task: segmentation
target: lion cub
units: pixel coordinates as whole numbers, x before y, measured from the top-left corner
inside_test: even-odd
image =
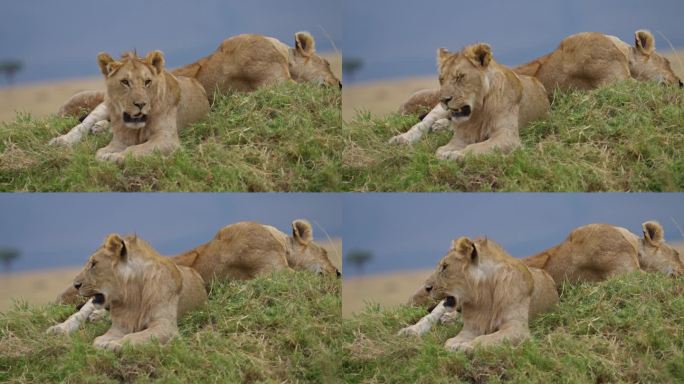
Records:
[[[413,143],[419,140],[424,132],[451,127],[455,133],[450,142],[438,149],[436,154],[439,159],[461,160],[468,154],[481,154],[488,153],[496,149],[508,152],[520,146],[519,130],[530,122],[544,117],[548,113],[549,103],[543,85],[533,77],[518,75],[505,66],[498,64],[493,58],[490,46],[486,44],[478,44],[465,47],[460,52],[452,53],[443,48],[438,50],[438,58],[440,89],[439,93],[440,103],[417,124],[408,131],[392,138],[389,143]]]
[[[203,118],[209,112],[209,105],[204,88],[196,79],[172,75],[164,69],[164,57],[162,51],[153,51],[144,58],[140,58],[134,53],[124,54],[120,61],[115,61],[110,55],[103,53],[98,54],[98,63],[106,81],[106,93],[105,104],[113,135],[112,141],[105,147],[98,150],[96,155],[98,159],[120,162],[128,155],[139,157],[151,154],[156,150],[164,154],[171,153],[179,147],[178,130]]]
[[[145,241],[135,236],[121,237],[113,233],[107,237],[104,242],[90,257],[80,273],[75,277],[73,285],[82,296],[92,297],[81,310],[62,323],[48,329],[48,333],[72,333],[96,308],[109,308],[112,326],[105,334],[96,338],[93,343],[96,348],[117,350],[127,343],[132,345],[144,343],[155,339],[164,344],[178,334],[177,319],[186,313],[203,305],[208,298],[201,276],[191,268],[177,265],[171,260],[160,255]]]
[[[479,238],[473,241],[465,236],[453,241],[450,250],[439,262],[437,267],[426,283],[426,289],[433,300],[443,300],[432,312],[417,323],[401,330],[399,334],[412,335],[421,335],[427,332],[432,324],[448,310],[458,304],[461,308],[463,328],[457,336],[446,341],[445,348],[451,351],[468,351],[479,346],[486,346],[498,344],[506,340],[514,344],[519,343],[530,336],[528,321],[541,313],[545,312],[558,303],[559,299],[553,280],[545,271],[535,268],[528,268],[519,260],[512,257],[496,243],[490,240]]]

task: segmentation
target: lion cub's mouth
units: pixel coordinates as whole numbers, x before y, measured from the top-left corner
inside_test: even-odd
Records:
[[[101,305],[105,303],[105,295],[101,293],[97,293],[92,296],[93,300],[93,304]]]
[[[129,113],[125,112],[123,114],[123,119],[124,123],[137,124],[142,123],[146,123],[147,119],[147,115],[141,113],[134,115],[130,115]]]
[[[456,110],[452,110],[451,115],[454,118],[466,117],[470,115],[471,113],[471,107],[468,105],[466,105]]]

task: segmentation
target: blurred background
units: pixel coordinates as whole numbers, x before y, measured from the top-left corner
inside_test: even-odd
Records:
[[[210,240],[222,226],[241,221],[255,221],[273,226],[290,236],[292,220],[305,218],[312,224],[315,241],[327,247],[333,263],[341,269],[342,202],[340,194],[266,194],[232,193],[228,194],[196,193],[164,193],[146,194],[90,193],[22,194],[0,194],[0,311],[8,309],[14,299],[22,299],[35,304],[45,303],[53,299],[65,289],[92,252],[97,249],[108,233],[135,234],[148,241],[162,255],[174,255],[193,248]]]
[[[105,51],[117,56],[122,52],[135,49],[141,54],[156,49],[164,51],[169,69],[190,63],[213,52],[225,38],[242,33],[256,33],[275,37],[289,45],[294,44],[294,33],[303,30],[311,32],[316,40],[317,50],[330,58],[334,67],[341,67],[341,56],[334,54],[341,44],[342,35],[341,4],[340,0],[253,0],[249,1],[229,0],[205,0],[197,2],[182,0],[151,0],[147,1],[121,0],[111,3],[95,2],[87,0],[65,0],[57,2],[34,0],[25,0],[17,2],[3,2],[0,18],[0,122],[15,118],[15,111],[29,112],[35,116],[43,116],[54,112],[72,93],[87,89],[105,89],[95,60],[97,53]]]
[[[591,194],[575,193],[376,193],[372,194],[345,194],[343,201],[344,226],[342,236],[345,240],[344,255],[343,314],[347,316],[364,308],[367,301],[387,306],[402,304],[418,289],[443,255],[448,251],[452,240],[461,236],[477,237],[485,236],[497,242],[514,257],[526,257],[551,247],[563,241],[574,228],[591,223],[606,223],[626,228],[642,238],[641,223],[650,220],[657,220],[664,226],[666,240],[684,253],[684,194],[640,193],[636,194],[618,193]]]
[[[410,0],[344,0],[343,5],[344,23],[353,27],[345,28],[343,41],[345,86],[343,93],[343,117],[347,121],[355,116],[355,110],[365,110],[377,114],[393,113],[409,95],[419,89],[438,87],[436,71],[436,51],[440,46],[455,51],[470,43],[483,42],[491,44],[496,61],[506,65],[513,66],[525,63],[554,50],[563,38],[578,32],[593,31],[614,35],[631,45],[634,40],[634,31],[643,28],[651,30],[654,34],[658,51],[675,57],[663,35],[677,48],[684,49],[684,31],[681,20],[684,9],[684,2],[680,0],[610,0],[604,1],[582,0],[522,0],[513,2],[502,0],[475,1],[433,0],[416,1]],[[674,60],[673,65],[681,77],[684,73],[682,63]]]

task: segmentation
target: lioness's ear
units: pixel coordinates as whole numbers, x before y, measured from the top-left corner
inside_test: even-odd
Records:
[[[295,47],[297,51],[304,57],[308,57],[312,56],[315,52],[315,42],[313,37],[310,33],[302,31],[295,34]]]
[[[300,244],[305,245],[309,244],[313,239],[312,230],[311,226],[308,221],[300,219],[292,222],[293,236]]]
[[[442,68],[441,67],[443,63],[444,63],[451,53],[445,48],[439,48],[437,52],[437,61],[438,67]]]
[[[116,234],[109,234],[105,240],[104,245],[103,243],[104,248],[110,251],[115,255],[117,255],[119,260],[125,261],[127,256],[127,251],[124,240],[120,236]]]
[[[646,55],[651,55],[655,50],[655,41],[653,35],[649,31],[645,30],[637,30],[635,33],[635,47],[642,53]]]
[[[165,63],[164,56],[163,52],[159,51],[160,50],[155,50],[155,51],[148,53],[145,58],[145,62],[155,68],[157,74],[161,74],[163,72]]]
[[[642,227],[644,238],[646,241],[653,245],[658,245],[664,241],[664,231],[662,227],[658,222],[654,221],[647,221],[642,224]]]
[[[478,255],[477,250],[474,243],[467,237],[461,237],[452,241],[452,248],[459,253],[467,256],[472,263],[477,263],[478,259]]]
[[[98,53],[97,59],[98,65],[100,69],[102,74],[107,77],[115,71],[118,67],[116,64],[117,62],[108,54],[104,52]]]
[[[492,59],[492,54],[491,47],[487,44],[477,44],[467,48],[465,53],[467,58],[475,65],[485,68],[488,66]]]

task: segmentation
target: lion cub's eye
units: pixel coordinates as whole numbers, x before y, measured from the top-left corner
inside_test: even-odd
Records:
[[[462,81],[464,79],[465,75],[463,74],[458,74],[456,77],[456,81]]]
[[[150,79],[146,80],[145,80],[144,84],[146,88],[147,87],[151,84],[152,80],[148,80]]]
[[[129,86],[129,84],[128,80],[124,79],[120,81],[122,85],[123,85],[127,87]]]

